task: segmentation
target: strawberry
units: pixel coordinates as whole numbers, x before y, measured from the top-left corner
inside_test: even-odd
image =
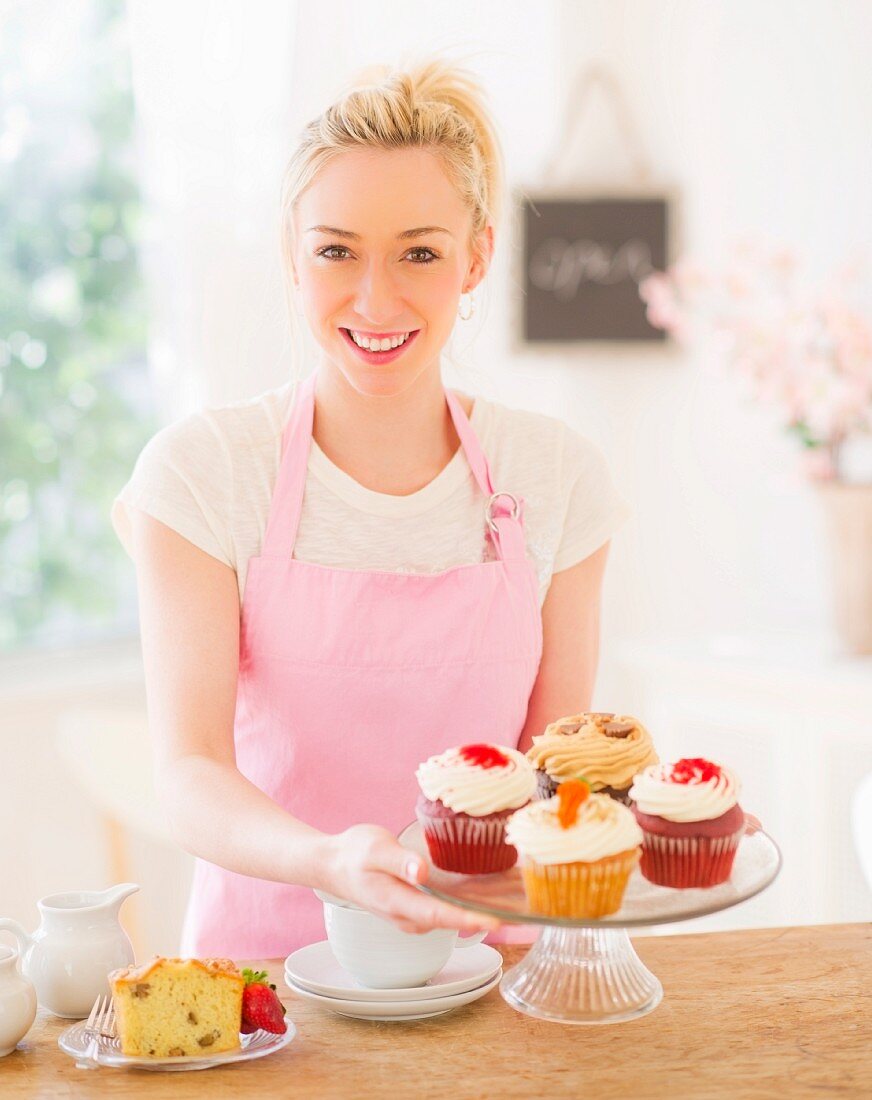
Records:
[[[260,1029],[276,1034],[284,1034],[288,1029],[283,1017],[287,1010],[276,995],[276,985],[267,983],[267,971],[254,971],[246,967],[242,973],[246,982],[243,991],[241,1034],[249,1034]]]

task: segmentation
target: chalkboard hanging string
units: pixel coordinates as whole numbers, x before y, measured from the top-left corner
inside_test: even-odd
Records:
[[[610,105],[619,130],[634,163],[634,172],[639,181],[645,183],[650,179],[651,171],[643,142],[618,80],[606,67],[598,63],[593,63],[577,74],[567,98],[563,122],[554,150],[543,173],[543,180],[552,182],[558,178],[561,164],[578,129],[594,90],[598,85],[602,88],[606,101]]]

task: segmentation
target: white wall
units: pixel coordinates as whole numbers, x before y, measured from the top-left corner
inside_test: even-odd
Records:
[[[288,146],[286,118],[297,3],[286,0],[251,5],[205,0],[127,0],[135,103],[139,174],[150,213],[144,255],[150,289],[150,362],[165,415],[171,419],[206,402],[218,403],[261,391],[281,375],[286,330],[277,233],[280,178]]]

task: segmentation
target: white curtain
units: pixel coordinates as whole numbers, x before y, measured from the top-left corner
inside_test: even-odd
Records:
[[[287,373],[285,310],[279,247],[278,200],[282,168],[291,148],[288,121],[298,5],[294,1],[242,3],[211,0],[127,0],[141,176],[148,209],[145,260],[152,316],[150,360],[164,416],[171,419],[197,406],[235,400],[280,383]]]

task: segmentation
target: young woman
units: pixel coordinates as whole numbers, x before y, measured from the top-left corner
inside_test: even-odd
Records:
[[[612,484],[600,450],[558,421],[442,388],[439,354],[491,263],[502,184],[498,144],[478,87],[464,70],[436,61],[353,88],[308,126],[285,174],[283,248],[291,291],[320,350],[309,376],[244,403],[203,412],[160,431],[144,450],[113,511],[116,528],[136,561],[150,717],[159,791],[178,842],[198,857],[181,949],[186,953],[271,958],[324,937],[317,887],[366,907],[407,930],[495,928],[495,921],[436,900],[413,887],[426,878],[426,866],[397,843],[396,836],[414,817],[416,766],[428,757],[457,744],[486,741],[525,749],[550,720],[589,707],[597,664],[600,595],[610,537],[630,511]]]

